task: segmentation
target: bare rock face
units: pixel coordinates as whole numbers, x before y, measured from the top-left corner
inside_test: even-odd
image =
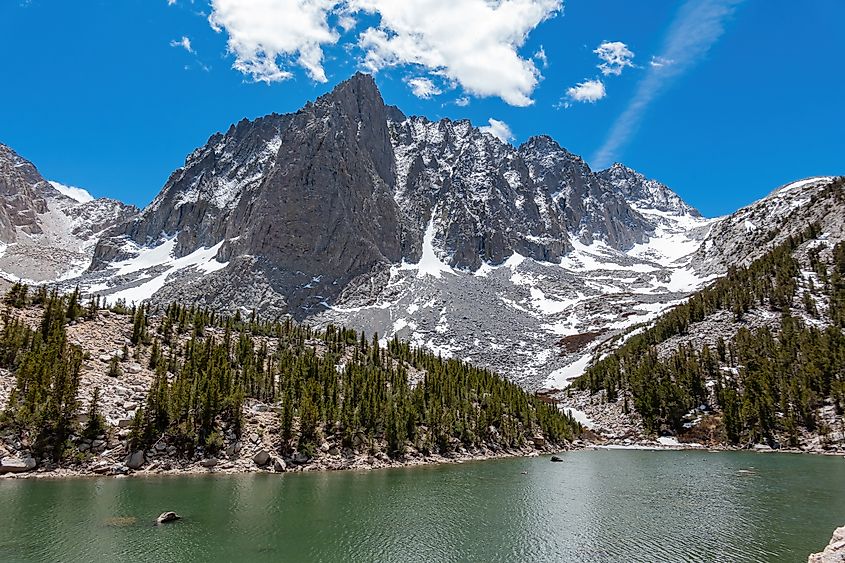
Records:
[[[647,208],[674,214],[689,214],[696,217],[700,216],[699,212],[687,204],[676,194],[663,184],[655,180],[649,179],[637,172],[619,163],[615,163],[611,167],[596,174],[601,181],[610,186],[630,204],[639,207]]]
[[[5,145],[0,144],[0,197],[3,203],[0,207],[0,242],[9,243],[17,241],[17,227],[29,234],[38,234],[42,231],[38,221],[38,215],[47,212],[47,204],[42,191],[54,190],[40,175],[34,166]]]
[[[835,529],[831,540],[826,548],[821,552],[809,555],[808,563],[841,563],[845,562],[845,526]]]
[[[200,249],[219,246],[215,259],[229,266],[210,275],[176,278],[155,299],[162,302],[175,296],[228,310],[242,306],[268,313],[286,313],[303,320],[358,287],[371,285],[376,292],[389,280],[385,274],[393,265],[420,261],[426,232],[431,228],[432,243],[446,265],[473,272],[486,265],[500,265],[515,254],[556,264],[572,249],[572,237],[586,244],[598,239],[617,250],[647,241],[655,227],[625,201],[625,194],[592,172],[582,159],[566,151],[548,137],[537,137],[517,148],[481,131],[469,122],[406,117],[397,108],[386,106],[371,76],[359,73],[294,114],[268,116],[234,125],[224,134],[215,134],[173,174],[157,198],[138,217],[115,228],[98,243],[89,272],[105,274],[113,262],[132,257],[132,247],[158,246],[164,237],[176,239],[174,258],[184,257]],[[224,288],[238,286],[236,296]]]

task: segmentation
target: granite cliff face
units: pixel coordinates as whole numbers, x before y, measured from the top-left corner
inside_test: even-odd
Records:
[[[311,313],[315,306],[336,301],[348,287],[383,278],[391,263],[416,263],[422,257],[423,238],[429,224],[434,224],[434,238],[447,266],[474,272],[485,265],[500,265],[515,254],[546,262],[558,262],[572,247],[572,238],[588,245],[597,239],[621,251],[648,240],[655,227],[625,201],[624,195],[601,180],[580,158],[567,152],[548,137],[537,137],[517,149],[472,126],[469,122],[405,117],[398,109],[385,105],[371,76],[358,74],[296,113],[240,122],[223,135],[217,134],[187,159],[185,166],[173,174],[158,197],[137,218],[117,228],[97,245],[91,272],[106,271],[111,263],[132,258],[136,250],[174,236],[176,258],[220,244],[217,260],[237,265],[220,270],[216,277],[243,276],[245,268],[254,282],[277,295],[282,311],[301,318]],[[187,290],[192,297],[202,298],[206,290],[195,283]],[[244,303],[265,308],[267,303]]]
[[[53,189],[40,175],[32,164],[15,153],[10,147],[0,144],[0,196],[4,202],[0,210],[0,242],[13,244],[18,238],[18,229],[27,234],[41,234],[38,215],[47,212],[47,203],[42,192]]]

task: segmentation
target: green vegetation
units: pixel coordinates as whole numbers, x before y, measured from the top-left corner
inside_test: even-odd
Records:
[[[79,385],[79,375],[83,354],[79,348],[68,344],[65,327],[68,320],[67,315],[75,313],[73,298],[64,298],[54,292],[46,296],[46,290],[40,290],[33,299],[44,304],[44,310],[39,330],[32,330],[21,321],[11,317],[8,311],[4,314],[2,331],[0,335],[0,368],[11,370],[15,375],[15,385],[0,422],[5,427],[12,427],[29,442],[37,454],[55,459],[61,457],[67,440],[73,428],[74,419],[79,405],[76,398]],[[18,283],[7,297],[7,301],[24,305],[28,289]]]
[[[715,406],[721,411],[724,439],[732,443],[777,442],[777,436],[785,436],[793,445],[801,428],[822,433],[828,430],[820,427],[815,411],[830,398],[839,414],[845,409],[845,262],[845,244],[835,246],[827,263],[820,259],[818,245],[809,247],[807,262],[814,274],[798,302],[800,264],[793,253],[799,246],[819,236],[819,227],[811,226],[796,237],[791,237],[746,268],[732,268],[727,275],[691,297],[688,301],[660,317],[651,328],[629,338],[625,344],[590,367],[576,383],[579,389],[606,390],[608,400],[631,396],[634,408],[642,417],[647,430],[682,432],[685,415],[701,404]],[[675,351],[659,358],[658,346],[671,338],[686,335],[691,325],[718,311],[729,311],[738,322],[754,307],[767,309],[782,316],[776,333],[766,327],[752,329],[742,326],[727,343],[719,337],[713,349],[705,344],[697,349],[682,342]],[[805,322],[793,315],[793,308],[799,306],[817,322]],[[826,303],[824,318],[819,318],[819,303]],[[707,382],[714,386],[712,394],[708,391]]]
[[[213,450],[219,442],[217,435],[221,421],[240,429],[243,403],[247,397],[279,405],[283,450],[313,454],[322,439],[331,435],[348,448],[359,442],[386,441],[389,455],[400,458],[408,441],[424,452],[450,452],[461,446],[476,446],[495,442],[506,448],[522,445],[539,431],[552,443],[562,443],[576,434],[579,425],[556,409],[493,373],[459,361],[445,360],[395,339],[385,348],[379,348],[377,334],[370,340],[349,329],[331,326],[321,333],[291,322],[259,322],[254,315],[246,322],[237,317],[220,318],[206,310],[172,305],[165,313],[152,346],[156,375],[138,429],[137,443],[147,444],[166,434],[187,449],[200,444]],[[414,382],[408,373],[420,374],[420,379]],[[188,338],[180,344],[179,334]]]
[[[222,431],[241,433],[244,402],[251,399],[274,405],[280,423],[283,453],[297,451],[311,456],[325,437],[351,448],[387,449],[389,455],[401,458],[408,443],[425,452],[447,453],[461,448],[484,445],[508,448],[525,445],[538,433],[554,445],[574,438],[581,428],[570,416],[493,373],[456,360],[446,360],[395,339],[382,349],[376,334],[370,339],[349,329],[331,326],[319,332],[287,320],[268,322],[259,320],[256,315],[225,317],[205,309],[174,304],[154,315],[144,306],[128,309],[121,302],[111,311],[131,316],[134,357],[141,358],[156,373],[144,405],[136,413],[131,439],[133,448],[149,447],[163,438],[187,456],[198,447],[211,454],[223,445]],[[80,305],[78,290],[65,297],[39,287],[33,296],[23,284],[16,284],[5,298],[6,310],[0,335],[0,367],[14,372],[17,381],[0,424],[32,438],[36,453],[60,459],[72,432],[91,438],[106,431],[99,408],[100,390],[94,389],[87,406],[87,424],[81,428],[75,422],[82,404],[77,400],[83,351],[67,343],[67,324],[83,319],[96,319],[100,304],[96,298],[87,308]],[[39,330],[32,330],[12,314],[15,308],[35,304],[44,308]],[[122,376],[119,356],[109,361],[108,375]],[[127,346],[122,359],[131,356]]]

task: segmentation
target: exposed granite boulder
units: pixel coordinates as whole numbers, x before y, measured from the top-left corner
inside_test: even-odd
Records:
[[[845,562],[845,525],[835,530],[829,543],[822,552],[811,554],[808,559],[808,563],[841,563]]]
[[[14,457],[5,457],[0,460],[0,474],[9,473],[22,473],[30,471],[36,468],[37,464],[34,458],[27,456],[22,458]]]

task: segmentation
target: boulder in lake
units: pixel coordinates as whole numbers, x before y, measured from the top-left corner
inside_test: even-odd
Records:
[[[156,520],[156,525],[159,525],[176,521],[182,519],[177,513],[172,511],[167,511],[169,512],[164,512],[160,514]]]
[[[553,462],[561,462],[565,461],[560,457],[556,455],[552,455],[550,461]]]

